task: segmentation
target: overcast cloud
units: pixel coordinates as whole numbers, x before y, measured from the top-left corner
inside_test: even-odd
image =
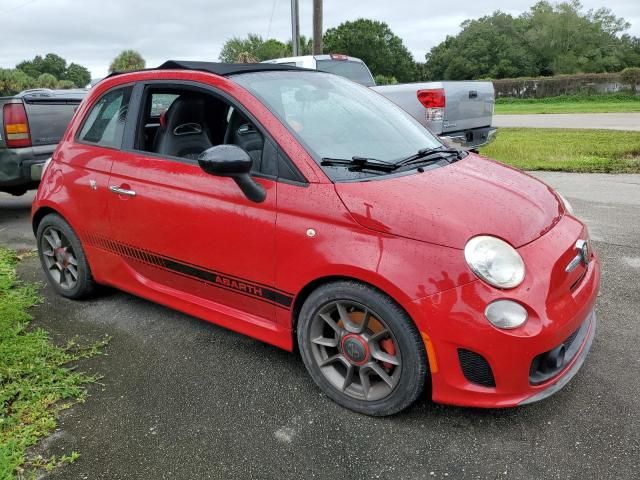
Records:
[[[169,59],[217,60],[221,48],[226,39],[235,36],[243,36],[250,32],[285,40],[290,38],[290,0],[127,0],[0,0],[0,67],[12,67],[22,60],[52,52],[89,68],[94,78],[104,76],[112,59],[123,49],[133,48],[141,52],[150,67]],[[425,53],[449,34],[458,33],[460,22],[499,10],[517,15],[533,4],[536,0],[458,0],[454,2],[407,0],[380,1],[370,0],[325,0],[324,29],[334,27],[344,21],[364,17],[384,21],[402,38],[416,60],[424,60]],[[608,7],[632,24],[629,34],[640,36],[640,0],[583,0],[586,8]],[[311,36],[311,0],[300,0],[301,34]]]

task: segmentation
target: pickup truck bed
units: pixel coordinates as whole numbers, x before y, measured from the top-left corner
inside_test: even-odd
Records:
[[[15,195],[21,195],[30,189],[37,188],[42,167],[46,161],[53,153],[76,109],[86,94],[86,90],[57,90],[37,89],[24,91],[12,97],[0,97],[0,190]]]

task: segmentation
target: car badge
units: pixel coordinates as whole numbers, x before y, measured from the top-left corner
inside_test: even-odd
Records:
[[[567,273],[572,271],[581,263],[586,267],[588,267],[590,260],[590,254],[588,241],[580,239],[576,242],[575,247],[577,253],[575,257],[570,261],[565,270]]]

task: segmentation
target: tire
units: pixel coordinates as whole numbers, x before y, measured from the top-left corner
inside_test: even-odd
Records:
[[[8,188],[4,191],[9,194],[13,196],[22,196],[26,194],[27,190],[27,189],[19,187],[14,187],[16,188]]]
[[[412,321],[400,306],[389,297],[372,287],[355,281],[341,281],[324,285],[312,292],[303,304],[298,318],[297,337],[300,354],[311,377],[324,393],[338,404],[351,410],[371,416],[382,416],[391,415],[401,411],[413,403],[422,393],[428,378],[428,368],[425,348],[420,334]]]
[[[63,218],[56,214],[48,214],[40,222],[37,229],[36,237],[39,257],[48,282],[60,296],[72,299],[79,299],[88,297],[94,292],[96,284],[93,279],[90,268],[78,237],[71,227]],[[61,239],[58,246],[55,238]]]

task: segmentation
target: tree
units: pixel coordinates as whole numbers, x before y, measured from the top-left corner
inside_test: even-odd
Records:
[[[75,63],[71,63],[67,68],[61,80],[67,80],[72,82],[74,86],[79,88],[83,88],[89,84],[91,80],[91,75],[89,71],[86,67],[79,65]]]
[[[36,78],[45,73],[53,75],[57,79],[62,78],[66,69],[66,60],[59,56],[53,53],[47,53],[44,58],[38,55],[32,60],[26,60],[15,66],[31,77]]]
[[[565,73],[618,71],[624,67],[622,43],[617,35],[631,26],[624,19],[615,17],[609,9],[603,8],[582,13],[582,6],[578,0],[571,1],[553,5],[546,1],[540,1],[521,17],[527,24],[526,39],[537,59],[537,65],[540,75],[552,75]]]
[[[308,38],[303,35],[300,35],[299,51],[301,55],[313,55],[313,42],[312,38]],[[292,44],[292,40],[287,41],[287,51],[286,56],[291,56],[293,51]]]
[[[247,55],[259,62],[265,60],[289,56],[291,52],[291,47],[276,39],[270,39],[264,40],[260,35],[254,34],[248,34],[247,38],[234,37],[226,41],[219,55],[219,61],[227,63],[235,63],[241,55]]]
[[[362,18],[354,21],[347,21],[335,28],[327,30],[324,36],[324,48],[326,52],[335,53],[341,53],[360,58],[366,63],[374,75],[395,76],[401,83],[415,80],[417,72],[412,56],[399,37],[393,33],[387,24],[382,22]]]
[[[498,11],[489,16],[463,22],[461,32],[456,37],[448,36],[445,41],[431,50],[426,57],[427,76],[432,79],[457,80],[481,78],[486,77],[499,78],[535,75],[537,71],[535,65],[535,60],[524,39],[525,27],[523,22],[507,14]]]
[[[57,78],[53,75],[49,73],[43,73],[38,77],[36,81],[37,87],[42,88],[55,89],[58,83]]]
[[[89,70],[85,67],[76,63],[72,63],[67,66],[67,61],[63,58],[53,53],[47,53],[44,58],[38,55],[31,60],[26,60],[18,64],[16,68],[32,78],[37,79],[43,74],[52,75],[57,81],[64,80],[70,80],[77,87],[83,88],[90,82],[91,78]],[[50,79],[46,80],[50,83]]]
[[[146,62],[139,52],[132,50],[124,50],[114,59],[109,68],[109,73],[118,72],[124,72],[128,71],[141,70],[145,68]]]
[[[23,72],[27,75],[32,78],[37,78],[41,73],[43,59],[40,55],[36,55],[33,60],[26,60],[20,63],[16,67],[17,69]]]
[[[554,5],[542,0],[517,18],[499,11],[489,16],[463,22],[461,32],[454,36],[449,36],[426,55],[427,76],[434,79],[463,79],[494,78],[617,71],[627,66],[637,65],[640,60],[640,50],[635,51],[637,39],[621,33],[630,26],[624,19],[616,17],[608,8],[584,11],[578,0],[572,0]]]

